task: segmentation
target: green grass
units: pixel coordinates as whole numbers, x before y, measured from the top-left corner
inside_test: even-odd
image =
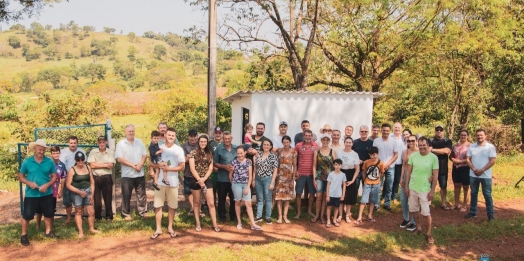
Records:
[[[18,191],[19,191],[19,182],[17,181],[9,181],[1,180],[0,183],[0,190],[6,190],[11,192]]]

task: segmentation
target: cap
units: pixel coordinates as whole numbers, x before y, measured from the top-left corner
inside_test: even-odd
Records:
[[[445,128],[441,125],[439,124],[437,125],[436,125],[435,129],[440,128],[444,129]]]
[[[281,121],[279,124],[279,126],[284,125],[288,126],[288,123],[285,121]]]
[[[188,135],[191,136],[197,136],[197,134],[198,134],[196,130],[192,129],[190,131],[189,129]]]
[[[105,137],[106,136],[99,136],[97,139],[97,141],[107,141]]]
[[[81,161],[79,160],[85,161],[85,154],[80,151],[79,151],[75,153],[75,161]]]
[[[324,139],[325,138],[329,138],[327,139],[331,140],[331,136],[329,134],[325,133],[321,135],[319,139],[320,140]]]
[[[222,133],[222,129],[218,126],[214,128],[214,132],[216,133],[219,132],[217,133]]]

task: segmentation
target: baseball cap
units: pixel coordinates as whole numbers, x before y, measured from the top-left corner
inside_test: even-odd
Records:
[[[444,128],[441,124],[437,124],[439,125],[436,125],[435,129],[440,128],[444,129]]]
[[[191,130],[190,129],[188,133],[189,135],[190,136],[197,136],[197,134],[198,134],[196,130],[192,129]]]
[[[106,136],[99,136],[97,139],[97,141],[107,141],[105,137]]]
[[[285,121],[281,121],[279,124],[279,126],[284,125],[288,126],[288,123]]]
[[[222,131],[220,127],[218,126],[214,128],[214,132],[216,133],[219,132],[217,133],[222,133]]]
[[[329,134],[325,133],[321,135],[319,139],[320,140],[324,139],[325,138],[329,138],[327,139],[331,140],[331,136]]]

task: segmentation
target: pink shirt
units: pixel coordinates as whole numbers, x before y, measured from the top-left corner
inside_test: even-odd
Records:
[[[466,159],[468,150],[471,144],[469,142],[461,146],[458,142],[456,145],[454,145],[452,149],[454,153],[454,159],[457,159],[462,160]],[[454,166],[458,168],[461,167],[467,166],[467,163],[462,163],[460,164],[454,164]]]
[[[304,146],[304,142],[298,142],[300,143],[296,144],[295,151],[296,151],[298,155],[297,160],[297,171],[299,175],[304,176],[310,176],[313,174],[312,171],[314,152],[319,148],[317,144],[315,142],[311,142],[310,145],[308,145]]]

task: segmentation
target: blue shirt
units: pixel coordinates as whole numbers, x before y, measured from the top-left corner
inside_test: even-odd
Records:
[[[232,150],[228,151],[223,143],[219,144],[214,152],[214,162],[215,162],[222,165],[227,165],[231,164],[233,160],[237,157],[237,146],[232,144],[230,149]],[[217,181],[220,182],[230,182],[229,177],[229,173],[226,169],[219,168],[217,174]]]
[[[47,183],[51,180],[51,175],[56,173],[56,169],[55,164],[51,158],[44,156],[43,160],[39,163],[34,159],[34,156],[31,156],[23,161],[20,171],[20,173],[25,174],[28,181],[35,182],[39,187]],[[33,189],[26,185],[25,192],[25,197],[41,197],[53,194],[52,186],[49,186],[47,190],[43,193],[40,192],[38,188]]]

